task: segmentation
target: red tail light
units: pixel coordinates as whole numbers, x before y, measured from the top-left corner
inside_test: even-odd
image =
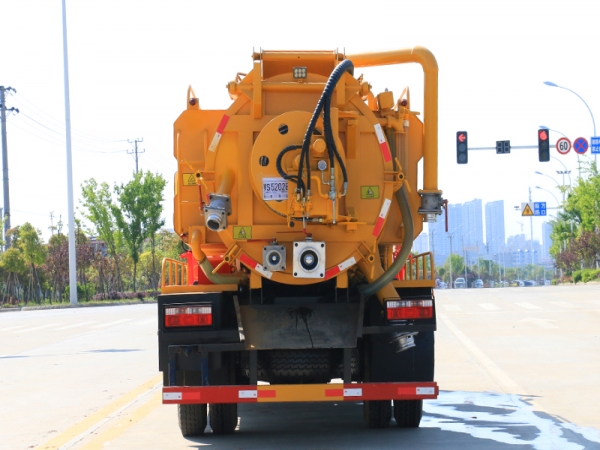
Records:
[[[170,306],[165,308],[165,327],[184,327],[207,326],[211,326],[213,322],[212,317],[212,306],[205,306],[195,305],[193,306]]]
[[[387,301],[387,319],[390,320],[425,319],[433,318],[433,300],[403,300],[399,301]]]

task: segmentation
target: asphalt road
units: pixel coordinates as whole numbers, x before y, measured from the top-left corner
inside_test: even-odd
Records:
[[[489,289],[436,291],[438,326],[436,337],[436,378],[442,390],[437,400],[425,402],[424,418],[419,429],[401,430],[393,425],[387,430],[367,430],[363,423],[361,404],[247,404],[239,406],[239,431],[232,436],[213,436],[208,429],[204,437],[192,440],[181,438],[174,405],[160,405],[161,379],[157,372],[156,349],[156,304],[0,313],[0,449],[44,448],[183,449],[210,446],[221,449],[307,448],[316,449],[409,448],[514,449],[515,444],[524,449],[600,449],[600,285],[584,286]]]

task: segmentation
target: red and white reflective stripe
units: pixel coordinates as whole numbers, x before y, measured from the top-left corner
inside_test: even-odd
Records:
[[[240,257],[240,261],[247,266],[252,269],[256,271],[265,277],[269,279],[273,276],[273,272],[267,270],[259,263],[243,253]]]
[[[214,152],[218,146],[218,145],[223,134],[225,128],[230,118],[229,116],[225,115],[224,114],[219,124],[216,132],[213,138],[209,147],[209,151]]]
[[[380,124],[376,124],[374,127],[377,137],[382,154],[385,162],[389,162],[393,159],[387,142],[381,126]]]
[[[372,234],[377,237],[381,232],[391,204],[391,199],[385,199],[379,215],[375,224]]]
[[[354,257],[352,257],[348,259],[337,265],[326,270],[325,275],[325,280],[329,279],[335,276],[341,272],[356,264],[356,261]]]
[[[400,383],[367,383],[333,384],[277,385],[258,386],[254,385],[202,386],[189,386],[183,387],[167,386],[163,388],[163,404],[235,403],[327,401],[397,400],[437,399],[439,389],[436,382],[402,382]]]

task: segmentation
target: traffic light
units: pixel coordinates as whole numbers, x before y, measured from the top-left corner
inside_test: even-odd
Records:
[[[545,128],[538,129],[538,157],[540,162],[548,162],[550,159],[550,151],[549,134],[549,130]]]
[[[468,164],[468,136],[466,131],[459,131],[456,135],[457,164]]]

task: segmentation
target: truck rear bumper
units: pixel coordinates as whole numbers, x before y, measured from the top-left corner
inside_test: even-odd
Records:
[[[280,385],[209,386],[171,386],[163,388],[163,404],[200,404],[233,403],[282,402],[338,402],[347,401],[352,402],[368,400],[411,400],[436,399],[439,393],[437,382],[402,382],[400,383],[367,383]]]

